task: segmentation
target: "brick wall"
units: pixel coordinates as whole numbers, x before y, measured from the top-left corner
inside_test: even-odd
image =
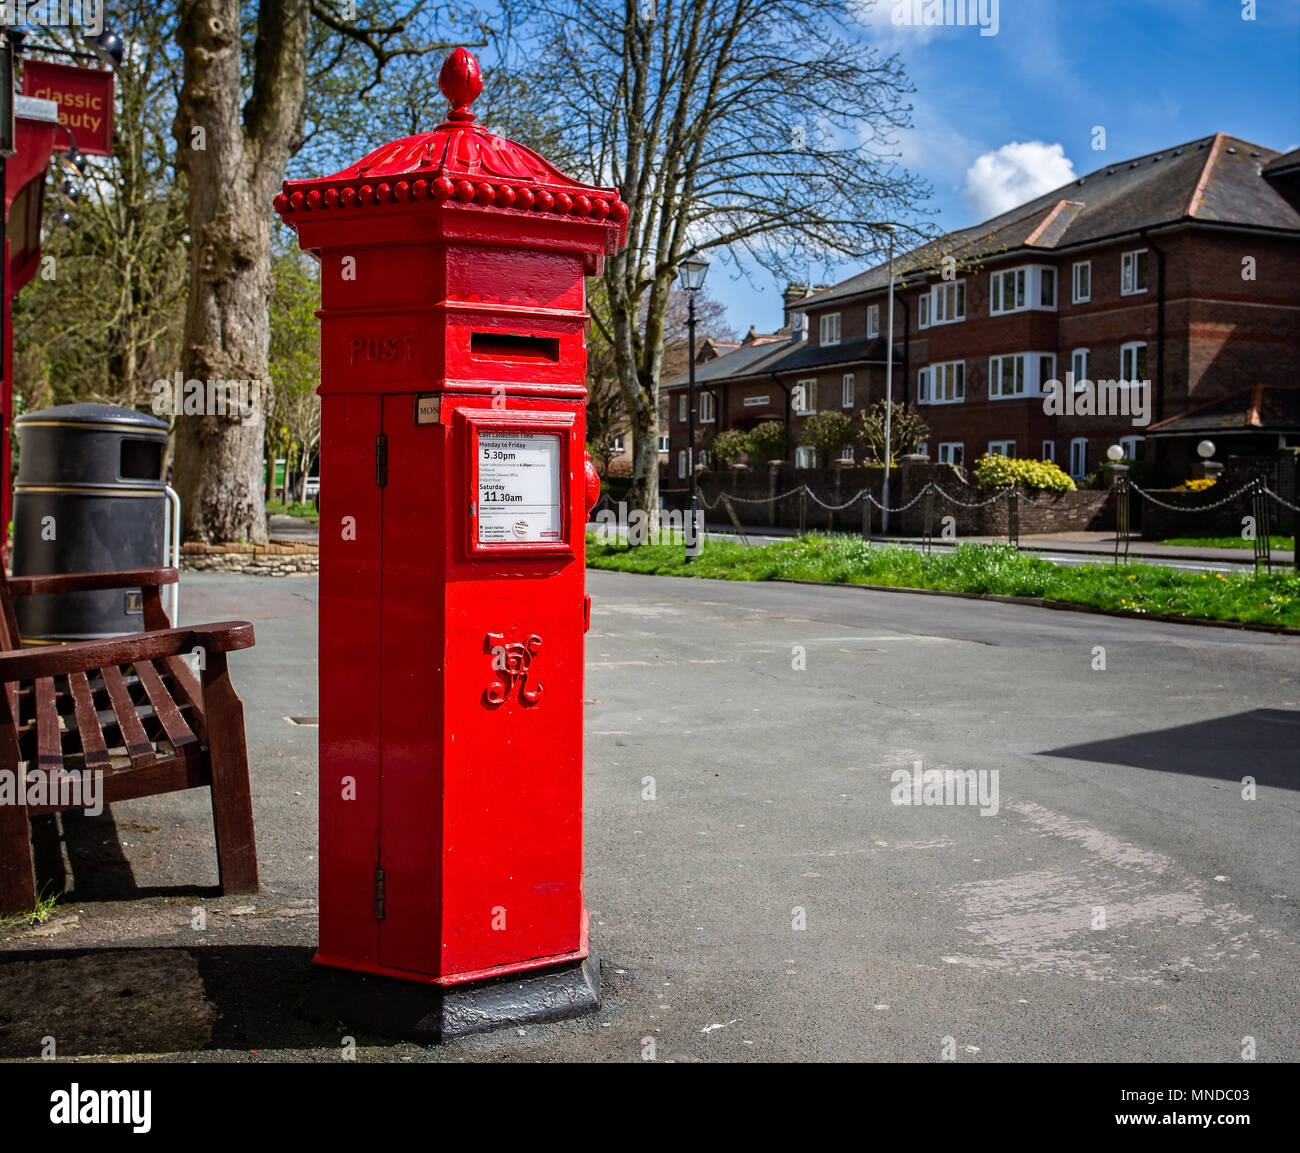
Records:
[[[1237,536],[1243,529],[1243,518],[1253,514],[1250,494],[1244,493],[1219,509],[1211,507],[1250,484],[1256,478],[1262,476],[1271,490],[1292,503],[1296,503],[1296,453],[1286,453],[1275,457],[1230,459],[1214,487],[1201,492],[1147,489],[1157,500],[1185,511],[1165,509],[1135,494],[1133,501],[1135,507],[1141,505],[1142,538],[1151,541],[1195,535]],[[1271,533],[1290,534],[1296,532],[1296,513],[1269,499],[1268,512]]]
[[[865,487],[877,502],[883,499],[883,468],[794,469],[787,464],[764,469],[701,473],[700,492],[709,522],[726,524],[728,518],[724,507],[717,502],[721,493],[730,496],[742,526],[756,528],[776,526],[847,532],[862,531],[864,503],[859,499],[844,509],[827,509],[812,498],[786,494],[804,484],[826,505],[842,505]],[[955,516],[958,537],[1008,534],[1008,501],[1004,499],[985,506],[994,491],[969,484],[949,465],[904,462],[892,473],[890,505],[896,509],[908,504],[931,482],[955,500],[933,497],[932,532],[938,537],[943,516]],[[1020,534],[1106,529],[1115,527],[1113,493],[1107,490],[1082,490],[1074,492],[1027,492],[1020,501]],[[900,514],[890,514],[890,532],[915,537],[923,532],[925,499]],[[689,502],[689,489],[673,488],[662,492],[666,508],[684,510]],[[871,508],[872,530],[880,531],[880,510]]]

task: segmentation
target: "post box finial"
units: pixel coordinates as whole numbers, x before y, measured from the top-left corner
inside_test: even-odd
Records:
[[[480,66],[473,54],[463,47],[458,47],[449,54],[439,74],[439,88],[452,105],[447,120],[466,122],[476,119],[469,106],[482,90],[483,84]]]

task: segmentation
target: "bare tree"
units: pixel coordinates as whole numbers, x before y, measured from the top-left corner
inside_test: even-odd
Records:
[[[447,48],[427,33],[447,11],[447,5],[405,0],[397,12],[370,19],[342,0],[259,0],[255,13],[243,19],[239,0],[181,0],[177,39],[183,53],[183,82],[174,125],[178,163],[189,182],[190,277],[181,366],[186,378],[266,382],[269,329],[267,302],[271,293],[271,204],[292,157],[312,131],[330,127],[340,106],[359,116],[357,95],[379,85],[385,65],[398,58]],[[186,536],[203,541],[266,538],[266,523],[262,505],[261,468],[265,411],[258,405],[250,418],[210,413],[178,418],[176,482],[184,503]]]
[[[588,158],[587,179],[617,186],[630,211],[627,248],[605,264],[612,344],[633,433],[634,481],[629,500],[653,517],[658,504],[657,429],[669,297],[678,263],[691,250],[721,249],[783,275],[813,260],[856,259],[883,249],[871,222],[898,217],[922,191],[915,179],[896,168],[893,135],[908,122],[907,83],[896,57],[882,58],[862,41],[865,30],[850,23],[843,0],[532,0],[523,46],[542,46],[529,65],[534,95],[558,108],[576,156]]]

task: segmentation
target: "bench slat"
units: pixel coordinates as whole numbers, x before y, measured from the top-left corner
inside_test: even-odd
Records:
[[[189,744],[197,743],[197,738],[188,725],[166,688],[154,664],[143,660],[134,665],[135,673],[144,687],[155,713],[172,745],[179,751]]]
[[[67,676],[74,704],[76,722],[85,765],[87,769],[107,770],[111,766],[111,761],[93,702],[93,698],[84,672],[74,672]]]
[[[63,760],[54,682],[52,677],[36,678],[34,695],[37,733],[37,765],[42,770],[62,769]]]
[[[106,665],[100,670],[113,707],[127,752],[135,768],[141,768],[153,762],[154,750],[141,723],[119,667],[115,665]]]

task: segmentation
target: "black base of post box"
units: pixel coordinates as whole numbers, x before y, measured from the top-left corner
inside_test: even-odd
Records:
[[[430,1044],[502,1027],[561,1020],[600,1009],[599,961],[593,942],[589,942],[589,956],[579,963],[445,988],[317,965],[309,1001],[310,1015],[330,1023],[342,1021],[349,1030]]]

